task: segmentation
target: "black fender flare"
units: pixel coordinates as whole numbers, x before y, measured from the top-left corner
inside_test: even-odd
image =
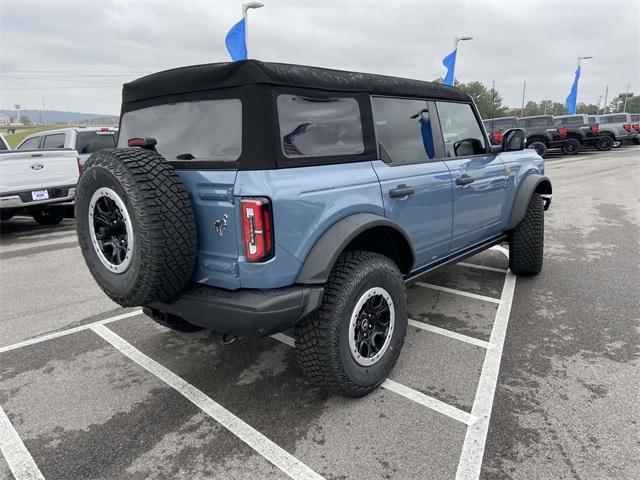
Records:
[[[532,195],[537,190],[543,194],[552,194],[552,188],[551,183],[548,177],[538,174],[530,173],[521,182],[515,196],[509,219],[504,230],[511,230],[516,227],[524,217]]]
[[[412,261],[415,257],[412,245],[407,234],[401,226],[392,220],[372,213],[359,213],[342,218],[326,230],[319,238],[311,249],[296,279],[296,283],[303,284],[322,284],[326,282],[333,267],[339,256],[354,238],[373,227],[390,227],[402,235],[411,249]]]

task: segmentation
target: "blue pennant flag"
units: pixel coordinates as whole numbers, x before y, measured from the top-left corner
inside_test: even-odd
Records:
[[[569,94],[566,99],[565,104],[568,110],[568,114],[573,115],[576,113],[577,97],[577,93],[578,83],[580,75],[580,68],[579,66],[575,72],[575,76],[571,90]]]
[[[226,47],[231,57],[232,61],[245,60],[247,59],[247,51],[245,39],[245,19],[243,18],[230,29],[225,38]]]
[[[447,73],[444,79],[443,83],[450,86],[454,85],[454,73],[456,58],[457,49],[456,49],[445,57],[443,59],[442,63],[447,69]]]

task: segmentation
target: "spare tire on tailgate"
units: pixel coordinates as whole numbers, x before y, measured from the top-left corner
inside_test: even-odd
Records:
[[[90,157],[78,182],[75,204],[75,215],[79,241],[87,266],[98,284],[112,300],[124,307],[143,305],[159,300],[170,301],[186,286],[192,274],[197,252],[197,236],[192,206],[185,187],[173,167],[156,152],[140,148],[103,149]]]

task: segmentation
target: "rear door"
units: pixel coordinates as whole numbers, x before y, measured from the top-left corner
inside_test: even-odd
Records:
[[[487,145],[478,119],[470,104],[447,102],[436,102],[437,110],[444,146],[445,163],[451,173],[453,185],[453,221],[450,254],[487,239],[501,232],[504,223],[503,208],[506,197],[507,176],[504,164],[499,157],[491,153]]]
[[[433,136],[438,131],[433,129],[433,103],[422,100],[373,97],[372,103],[380,160],[372,163],[380,182],[386,216],[400,224],[408,234],[414,249],[416,259],[414,267],[418,268],[437,261],[448,253],[451,236],[452,197],[451,175],[444,161],[436,159]]]

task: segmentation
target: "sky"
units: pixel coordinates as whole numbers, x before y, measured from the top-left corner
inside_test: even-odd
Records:
[[[474,36],[472,41],[460,42],[455,77],[462,82],[477,80],[489,86],[493,80],[506,105],[520,107],[523,84],[526,80],[526,101],[549,99],[563,103],[570,89],[578,56],[594,56],[593,60],[583,60],[578,102],[598,103],[608,85],[610,99],[628,88],[640,95],[640,0],[484,1],[374,1],[262,0],[266,7],[249,12],[249,56],[260,60],[302,64],[431,80],[445,75],[442,58],[452,50],[454,36]],[[241,18],[241,1],[57,0],[0,0],[0,108],[10,108],[19,103],[23,109],[45,109],[107,114],[119,113],[122,84],[144,75],[174,67],[230,60],[223,42],[229,28]]]

